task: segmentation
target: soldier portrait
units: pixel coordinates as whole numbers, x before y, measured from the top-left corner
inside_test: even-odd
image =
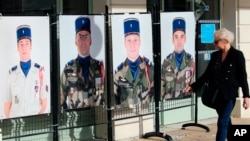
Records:
[[[49,36],[49,23],[47,20],[47,28],[45,18],[39,19],[34,18],[34,19],[25,20],[25,18],[19,17],[18,19],[8,18],[4,18],[5,24],[5,29],[14,28],[13,33],[8,34],[14,37],[9,37],[9,41],[15,38],[15,47],[12,46],[12,42],[7,48],[13,52],[11,54],[8,50],[0,57],[7,57],[4,59],[8,60],[8,70],[4,70],[7,72],[6,79],[2,78],[6,82],[4,86],[6,85],[3,98],[3,109],[5,118],[12,118],[43,114],[50,112],[50,90],[48,81],[51,79],[48,76],[50,70],[41,63],[37,62],[37,58],[32,56],[38,51],[41,46],[37,46],[37,39],[34,39],[40,36],[37,33],[38,29],[34,25],[41,22],[44,22],[44,25],[40,25],[40,28],[43,28],[44,32],[40,32],[46,36]],[[48,61],[46,65],[49,65],[49,56],[47,56],[49,53],[49,38],[44,38],[44,42],[48,42],[41,45],[48,45],[43,47],[45,60]],[[20,21],[25,21],[28,23],[19,25],[14,22],[15,20]],[[5,44],[5,41],[0,41],[4,44]],[[18,55],[15,56],[15,53]],[[14,54],[13,50],[15,50]]]
[[[104,74],[105,76],[104,67],[104,63],[102,60],[98,60],[92,56],[91,51],[99,48],[93,48],[92,45],[93,42],[98,42],[92,35],[92,29],[91,18],[84,16],[77,16],[74,21],[74,46],[76,46],[76,54],[74,54],[74,58],[69,59],[62,70],[60,80],[60,102],[62,109],[67,110],[72,109],[76,109],[103,105],[105,104],[104,93]]]
[[[154,73],[152,60],[146,57],[146,55],[153,55],[151,54],[141,55],[140,52],[141,49],[149,49],[149,46],[142,47],[141,33],[140,22],[138,18],[134,17],[130,17],[128,18],[124,18],[122,25],[123,25],[123,44],[125,51],[125,58],[116,66],[114,74],[114,93],[115,107],[118,108],[123,107],[134,108],[136,105],[148,103],[152,102],[154,97],[154,88],[153,73]]]
[[[170,33],[172,34],[171,41],[172,46],[173,46],[171,51],[167,54],[164,51],[162,54],[164,58],[162,63],[161,76],[161,98],[162,100],[171,99],[176,99],[185,97],[185,92],[184,94],[183,89],[194,81],[195,69],[195,64],[194,55],[188,52],[187,49],[188,48],[187,44],[186,44],[189,37],[186,33],[189,31],[187,30],[192,30],[192,27],[187,27],[186,21],[185,17],[180,17],[176,16],[178,17],[173,17],[172,24],[171,22],[172,29]],[[166,48],[166,45],[162,45],[162,48]],[[192,46],[192,47],[194,51],[194,46]]]

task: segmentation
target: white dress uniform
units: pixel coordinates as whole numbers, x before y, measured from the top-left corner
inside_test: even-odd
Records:
[[[41,108],[40,98],[41,99],[47,98],[48,92],[48,86],[46,83],[45,78],[43,74],[43,68],[39,65],[36,63],[31,62],[31,67],[26,78],[21,68],[20,64],[15,66],[9,71],[9,75],[7,81],[7,93],[6,100],[7,102],[11,102],[10,117],[10,118],[15,117],[19,117],[31,115],[37,115]]]

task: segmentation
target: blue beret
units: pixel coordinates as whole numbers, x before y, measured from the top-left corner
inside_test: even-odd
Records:
[[[135,18],[128,18],[124,20],[124,34],[125,36],[132,33],[140,34],[139,20]]]
[[[173,22],[173,33],[178,30],[180,30],[184,32],[185,32],[185,22],[184,18],[178,17],[174,19]]]
[[[29,25],[21,25],[17,27],[17,41],[19,41],[21,39],[26,38],[31,39],[31,30]]]
[[[90,19],[87,17],[81,17],[83,16],[79,17],[75,20],[75,31],[76,33],[82,30],[87,30],[85,31],[91,32],[90,27]]]

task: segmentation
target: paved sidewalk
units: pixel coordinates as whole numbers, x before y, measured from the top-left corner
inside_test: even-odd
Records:
[[[198,121],[198,124],[204,125],[210,129],[210,131],[208,132],[203,128],[196,126],[189,126],[184,129],[181,129],[183,124],[185,124],[186,123],[181,123],[177,124],[169,125],[164,128],[164,127],[161,128],[161,132],[163,132],[168,135],[172,137],[173,141],[215,141],[216,132],[217,128],[216,126],[217,118],[213,118],[209,119],[203,120]],[[250,118],[232,118],[233,125],[234,124],[249,124],[250,126]],[[149,137],[151,138],[143,139],[133,139],[133,141],[165,141],[165,139],[157,137]],[[186,122],[189,123],[193,123],[191,122]]]

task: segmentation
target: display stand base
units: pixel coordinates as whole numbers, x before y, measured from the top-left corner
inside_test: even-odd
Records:
[[[201,124],[195,123],[186,123],[188,124],[183,124],[182,127],[182,129],[185,129],[186,127],[193,126],[199,127],[204,129],[208,132],[211,130],[206,126]]]
[[[156,137],[158,137],[166,139],[168,141],[172,141],[172,137],[166,134],[154,132],[149,132],[151,133],[147,133],[142,136],[142,138]]]

